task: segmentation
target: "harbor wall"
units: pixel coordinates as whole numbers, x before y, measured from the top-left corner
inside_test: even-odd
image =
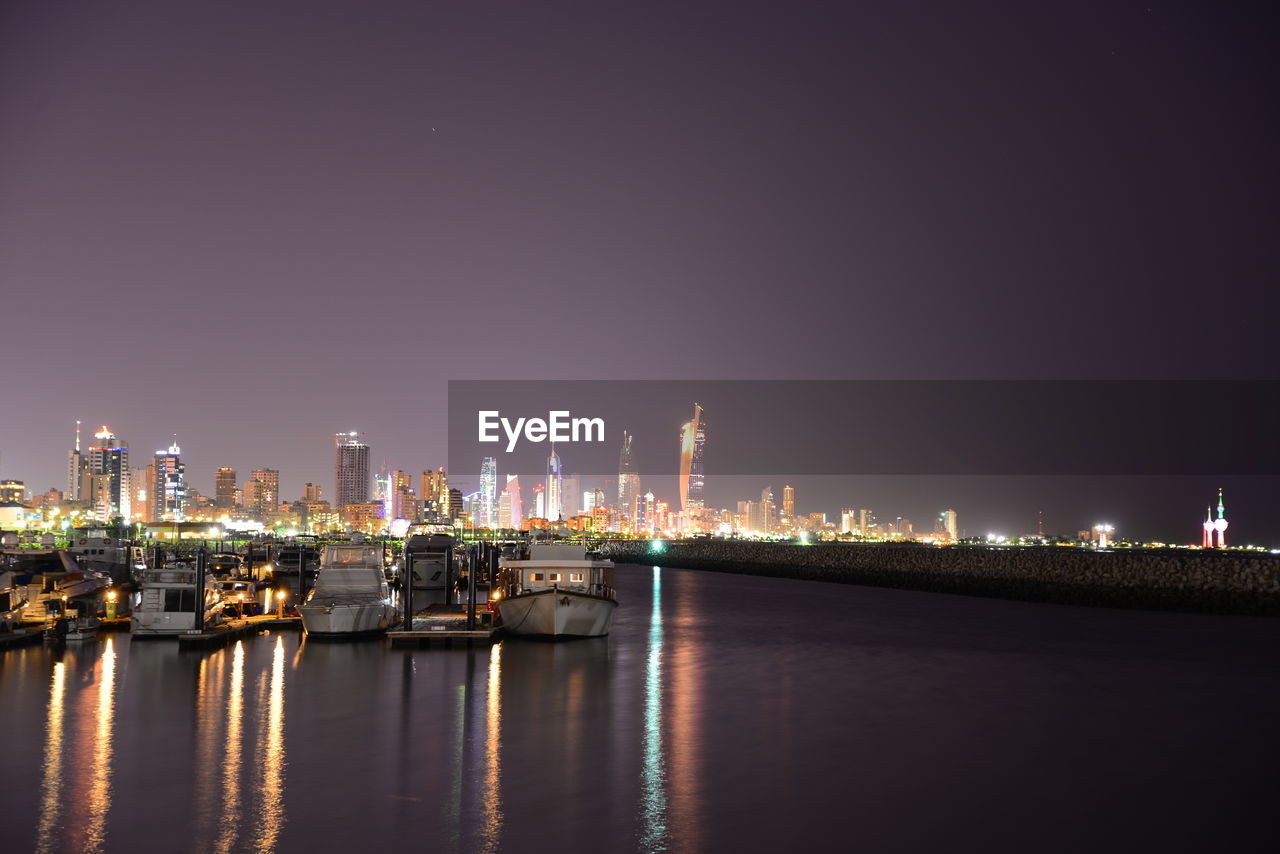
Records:
[[[964,546],[938,547],[915,544],[825,543],[806,545],[788,543],[703,539],[665,542],[661,553],[655,553],[648,541],[609,541],[600,552],[617,562],[893,588],[1067,604],[1268,616],[1280,616],[1280,557],[1262,553],[1149,550],[1096,551],[1062,547],[999,548]]]

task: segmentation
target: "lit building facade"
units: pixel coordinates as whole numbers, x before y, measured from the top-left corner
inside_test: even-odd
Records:
[[[180,522],[185,520],[186,499],[185,467],[180,458],[181,448],[175,443],[165,450],[157,451],[153,457],[150,474],[150,502],[152,507],[149,522]]]
[[[335,434],[335,505],[339,510],[346,505],[363,503],[369,501],[370,487],[370,447],[362,440],[362,434],[355,432]]]
[[[633,435],[624,430],[622,448],[620,454],[618,485],[618,517],[615,521],[617,530],[624,533],[632,533],[635,529],[635,518],[637,503],[640,496],[640,478],[632,447]]]
[[[84,498],[91,505],[93,517],[102,522],[107,522],[116,517],[131,519],[131,473],[128,461],[128,447],[104,424],[100,431],[94,435],[95,444],[88,449],[86,465],[88,491]]]
[[[703,464],[706,436],[706,425],[702,418],[703,411],[699,404],[695,403],[693,418],[681,427],[679,443],[680,450],[679,489],[682,511],[687,517],[695,515],[704,507],[704,477]]]
[[[563,518],[564,505],[563,500],[563,488],[564,488],[561,462],[553,444],[550,456],[548,458],[547,469],[545,514],[540,514],[552,522]]]
[[[236,503],[237,473],[234,469],[227,467],[219,467],[215,473],[215,505],[219,508],[226,510],[233,509]]]
[[[475,516],[477,526],[488,528],[493,527],[497,522],[496,514],[498,502],[497,481],[497,462],[495,457],[485,457],[482,461],[480,477],[480,495],[479,504]]]

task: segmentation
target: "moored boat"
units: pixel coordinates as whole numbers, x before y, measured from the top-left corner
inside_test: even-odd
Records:
[[[395,612],[384,570],[384,551],[382,547],[365,544],[326,545],[321,553],[319,570],[315,583],[304,604],[297,606],[307,635],[325,637],[347,637],[383,633],[390,625]]]
[[[171,636],[201,632],[222,622],[223,599],[212,576],[206,576],[203,591],[197,591],[197,567],[183,561],[145,570],[141,575],[140,591],[131,618],[131,634],[138,636]]]
[[[533,542],[526,553],[501,559],[499,578],[491,594],[491,606],[498,614],[497,624],[506,632],[515,635],[560,639],[603,636],[609,633],[613,611],[618,605],[613,585],[614,563],[589,553],[581,544]]]

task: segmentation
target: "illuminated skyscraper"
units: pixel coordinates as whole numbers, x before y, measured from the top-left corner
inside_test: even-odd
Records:
[[[66,501],[80,501],[85,499],[84,492],[86,480],[88,473],[88,461],[81,451],[81,422],[77,419],[76,424],[74,447],[68,454]]]
[[[425,513],[435,513],[442,516],[449,516],[449,491],[445,469],[442,467],[437,470],[424,470],[420,476],[420,483],[419,496]]]
[[[498,494],[497,489],[497,476],[496,457],[484,457],[482,463],[480,478],[480,502],[476,524],[482,527],[494,527],[497,522]]]
[[[762,490],[760,504],[760,532],[769,533],[774,530],[777,520],[777,509],[772,489],[771,485]]]
[[[279,471],[267,468],[260,468],[251,471],[251,481],[259,485],[255,489],[254,500],[251,507],[254,513],[261,518],[264,513],[278,511],[280,502],[279,493]]]
[[[682,510],[686,516],[696,515],[704,506],[703,490],[704,485],[703,459],[705,447],[705,423],[702,419],[702,408],[695,402],[693,418],[681,427],[680,436],[680,461],[679,490]]]
[[[785,485],[783,492],[783,500],[782,515],[784,520],[789,522],[794,518],[795,512],[795,489],[790,485]]]
[[[150,500],[152,505],[151,520],[155,522],[181,522],[185,519],[186,499],[185,467],[180,458],[181,449],[175,442],[166,450],[157,451],[154,455],[151,470],[152,480],[150,488]]]
[[[546,489],[546,518],[550,521],[556,521],[563,518],[563,479],[560,459],[553,444],[551,453],[548,459]]]
[[[853,508],[847,507],[841,508],[841,525],[840,529],[842,533],[852,533],[856,531],[858,526],[857,516]]]
[[[340,508],[348,504],[363,503],[369,500],[370,491],[369,446],[362,441],[362,434],[354,432],[335,434],[336,455],[335,460],[335,507]]]
[[[236,483],[237,471],[228,467],[219,467],[215,473],[215,503],[218,508],[227,509],[233,508],[235,504]]]
[[[956,512],[952,509],[948,509],[941,514],[943,526],[949,539],[954,540],[958,539],[958,517]]]
[[[620,455],[618,486],[618,531],[625,533],[634,530],[637,501],[640,495],[640,478],[633,453],[632,446],[633,436],[624,430],[622,447]]]
[[[520,483],[517,475],[508,474],[506,478],[506,485],[502,495],[509,500],[509,512],[510,518],[506,527],[519,529],[523,520],[523,502]]]
[[[128,448],[104,425],[94,437],[96,445],[89,447],[86,465],[89,488],[82,499],[92,502],[95,518],[104,522],[118,516],[130,519],[130,471],[128,463]]]

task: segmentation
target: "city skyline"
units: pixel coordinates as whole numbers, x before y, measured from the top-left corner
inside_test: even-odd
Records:
[[[1136,540],[1166,542],[1176,545],[1196,545],[1196,538],[1186,534],[1188,528],[1174,523],[1171,517],[1165,520],[1157,531],[1148,526],[1127,524],[1123,505],[1113,505],[1091,515],[1083,510],[1065,518],[1061,513],[1050,514],[1050,526],[1046,530],[1044,510],[1017,515],[1001,514],[983,506],[970,504],[965,511],[965,520],[976,520],[975,529],[963,528],[962,535],[970,538],[988,536],[1014,538],[1042,533],[1048,536],[1068,536],[1093,529],[1098,525],[1119,526],[1118,537],[1132,536]],[[839,521],[850,500],[856,497],[860,506],[870,504],[887,512],[878,530],[899,532],[897,526],[905,521],[912,535],[917,537],[930,535],[930,523],[942,510],[932,509],[921,502],[918,494],[905,498],[882,488],[840,493],[832,488],[811,490],[802,486],[798,517],[805,517],[811,514],[823,514],[828,524]],[[219,475],[229,472],[234,476],[235,468],[220,465],[209,480],[216,484],[213,491],[198,488],[189,473],[190,467],[185,461],[177,464],[174,449],[181,451],[176,444],[176,436],[171,436],[174,442],[168,450],[161,448],[145,466],[132,465],[130,470],[133,482],[126,476],[120,495],[134,497],[134,502],[144,501],[158,509],[149,510],[151,517],[158,521],[165,516],[158,508],[154,487],[162,484],[156,472],[162,458],[175,457],[175,464],[183,471],[176,486],[185,491],[194,491],[210,500],[214,506],[219,506],[216,483]],[[245,505],[259,512],[266,506],[287,504],[294,501],[312,501],[310,493],[324,488],[308,480],[296,493],[280,488],[280,470],[261,467],[253,471],[243,490],[236,489],[236,494],[245,499]],[[552,452],[561,478],[574,483],[573,495],[564,494],[564,501],[574,507],[575,512],[581,509],[585,493],[599,490],[606,495],[617,490],[623,481],[622,473],[629,465],[634,467],[633,435],[623,430],[622,453],[619,466],[619,475],[616,479],[582,476],[563,467],[556,452]],[[676,450],[681,465],[678,477],[658,477],[654,499],[666,507],[679,507],[689,490],[686,463],[692,456],[687,453],[689,446],[684,437],[692,421],[682,426]],[[497,477],[516,478],[517,489],[521,475],[533,486],[534,498],[545,514],[549,505],[547,493],[548,477],[521,472],[499,472],[497,461],[493,460],[491,471],[494,482],[491,520],[495,522],[499,517],[502,491],[497,489]],[[411,475],[397,470],[404,479],[403,484],[384,496],[386,511],[395,518],[400,494],[410,494],[421,504],[429,490],[424,478],[436,470],[429,466],[415,471],[421,473]],[[708,507],[721,512],[729,512],[742,503],[742,495],[751,493],[752,487],[729,486],[716,489]],[[364,443],[362,434],[349,431],[332,434],[340,462],[343,444],[353,443],[362,449],[364,465],[367,472],[370,446]],[[812,483],[813,479],[802,476],[786,478],[720,476],[712,479],[713,484],[763,480],[770,481],[769,488],[774,489],[773,482],[791,480],[801,484]],[[87,468],[103,466],[104,449],[91,446],[86,451],[75,447],[68,453],[73,461],[78,453]],[[1243,529],[1244,540],[1240,545],[1269,545],[1280,540],[1268,540],[1263,529],[1255,524]],[[95,434],[93,442],[125,445],[106,424]],[[635,472],[632,476],[640,479],[640,498],[653,491],[654,478]],[[250,487],[257,487],[265,476],[270,482],[263,497],[257,500],[243,494]],[[694,416],[699,420],[698,439],[698,458],[700,462],[704,451],[705,434],[701,420],[701,407],[696,407]],[[122,453],[128,467],[128,447],[122,447],[105,455],[118,461]],[[939,492],[937,501],[931,502],[939,507],[956,503],[945,497],[952,493]],[[335,491],[324,503],[335,511],[341,506]],[[378,478],[368,473],[365,479],[375,494],[378,489]],[[794,488],[786,484],[776,490],[785,502],[785,492],[789,490],[794,503]],[[33,497],[44,490],[24,481],[27,490]],[[19,481],[24,479],[0,471],[0,480]],[[1244,482],[1258,481],[1269,486],[1270,478],[1236,478]],[[621,502],[606,500],[605,504],[620,512]],[[535,508],[525,508],[521,516],[525,518],[536,515]],[[413,489],[413,477],[423,477],[420,490]],[[454,480],[455,485],[469,486],[464,474],[463,480]],[[79,421],[74,441],[81,442]],[[141,518],[137,509],[130,507],[131,516]],[[1223,534],[1215,528],[1215,544]],[[144,484],[149,488],[141,494],[137,489]],[[83,475],[76,483],[90,483]],[[365,490],[362,500],[367,500],[371,493]],[[1048,499],[1035,502],[1042,505],[1051,503]],[[544,475],[551,472],[550,462]],[[1242,533],[1241,526],[1237,526],[1236,533]],[[781,516],[782,505],[776,509]],[[1214,508],[1210,508],[1211,522]],[[1219,505],[1219,518],[1223,515]]]

